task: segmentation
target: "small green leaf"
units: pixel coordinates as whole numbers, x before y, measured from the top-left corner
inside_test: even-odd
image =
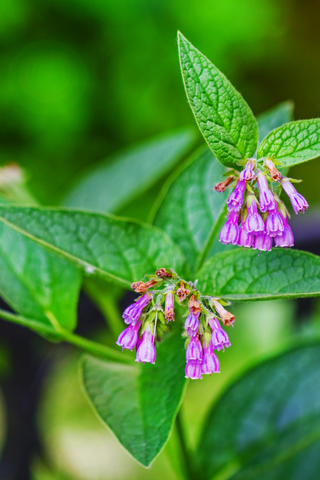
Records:
[[[320,156],[320,119],[313,119],[309,120],[302,120],[289,123],[282,126],[271,132],[262,142],[257,153],[258,158],[267,157],[273,157],[281,162],[285,166],[292,166],[302,163]]]
[[[115,212],[145,191],[153,184],[159,181],[190,149],[195,144],[196,132],[193,128],[185,128],[176,131],[164,134],[114,155],[105,162],[91,169],[80,177],[65,199],[64,204],[68,206],[87,209],[99,212]]]
[[[67,330],[73,330],[76,325],[76,310],[81,281],[81,272],[73,265],[45,249],[30,239],[10,228],[1,222],[0,227],[0,272],[0,294],[13,309],[20,314],[54,326],[58,325]]]
[[[227,79],[209,60],[187,41],[179,31],[178,36],[180,61],[183,79],[188,100],[200,130],[212,151],[220,162],[225,166],[237,168],[237,163],[245,158],[250,157],[255,153],[258,141],[258,129],[256,121],[248,105]]]
[[[267,300],[283,298],[289,298],[312,297],[320,295],[320,257],[302,251],[281,249],[274,249],[270,252],[258,252],[254,250],[246,250],[239,249],[216,255],[208,261],[198,275],[199,281],[199,288],[202,293],[219,296],[231,300]]]
[[[228,389],[212,409],[206,422],[196,457],[201,477],[205,480],[213,478],[239,480],[275,480],[294,479],[313,480],[318,478],[320,466],[319,452],[320,444],[320,344],[298,348],[262,363],[244,375]]]
[[[157,359],[155,365],[150,364],[130,366],[124,366],[119,364],[104,362],[88,356],[84,357],[82,364],[82,371],[83,385],[93,407],[100,418],[113,432],[121,443],[136,460],[146,467],[150,465],[163,448],[168,439],[173,423],[181,402],[185,384],[184,370],[185,366],[185,360],[184,343],[179,331],[178,332],[167,336],[157,349]]]
[[[294,106],[293,102],[289,101],[285,101],[277,105],[271,109],[257,116],[257,120],[259,133],[259,143],[261,143],[266,136],[273,130],[285,124],[293,121],[293,114]]]
[[[220,245],[218,241],[213,242],[219,233],[220,224],[225,215],[224,206],[230,190],[220,194],[211,190],[215,184],[223,180],[222,176],[226,170],[215,158],[211,151],[206,147],[202,147],[192,156],[182,168],[171,177],[165,185],[158,202],[159,206],[154,218],[154,224],[165,231],[175,243],[179,245],[184,254],[193,274],[204,252],[208,248],[207,254],[212,255],[219,250]]]
[[[167,267],[182,272],[185,260],[180,250],[165,233],[149,225],[132,220],[126,220],[114,216],[69,209],[9,206],[0,206],[0,221],[72,262],[82,269],[89,275],[97,275],[109,281],[118,283],[128,287],[134,281],[140,280],[145,274],[152,273],[158,268]]]

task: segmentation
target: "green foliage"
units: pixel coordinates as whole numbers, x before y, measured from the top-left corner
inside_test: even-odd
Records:
[[[134,147],[129,148],[115,155],[104,163],[100,164],[95,168],[91,169],[78,180],[65,199],[64,204],[68,206],[87,209],[100,212],[115,212],[145,191],[167,173],[189,150],[195,141],[196,133],[191,127],[179,130],[161,135]]]
[[[258,129],[256,121],[249,107],[241,96],[233,87],[223,74],[203,55],[189,43],[180,32],[178,36],[181,68],[187,96],[199,128],[211,149],[221,163],[229,167],[237,167],[237,163],[245,158],[250,157],[255,153],[258,141]]]
[[[231,252],[221,253],[213,257],[207,262],[199,273],[199,287],[201,291],[223,297],[230,300],[267,300],[283,298],[296,298],[320,295],[320,257],[302,251],[281,249],[274,249],[270,252],[261,252],[259,256],[257,251],[238,249]]]
[[[85,390],[95,410],[104,424],[108,425],[121,443],[135,459],[145,466],[149,466],[162,449],[168,438],[183,395],[185,379],[182,373],[184,368],[185,356],[183,341],[179,331],[175,334],[168,335],[164,342],[159,345],[157,351],[157,360],[155,365],[123,366],[118,364],[103,362],[88,356],[84,357],[82,364],[82,377]]]
[[[257,118],[258,127],[259,133],[259,143],[261,143],[266,136],[273,130],[285,124],[293,121],[293,117],[294,105],[292,101],[287,101],[279,104],[275,107],[261,114]]]
[[[302,120],[283,125],[270,133],[262,142],[257,152],[258,158],[267,157],[273,157],[280,161],[285,166],[290,166],[302,163],[320,156],[320,119],[312,119],[310,120]]]
[[[249,480],[253,479],[270,480],[296,479],[312,480],[316,478],[319,470],[320,425],[319,421],[320,407],[319,394],[320,374],[319,367],[320,345],[301,347],[262,363],[244,375],[228,389],[212,409],[206,422],[201,440],[197,451],[198,467],[204,480],[209,480],[213,477],[237,480]]]

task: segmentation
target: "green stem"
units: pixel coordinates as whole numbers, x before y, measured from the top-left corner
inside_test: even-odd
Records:
[[[186,474],[186,478],[189,480],[197,480],[197,479],[193,470],[193,466],[191,461],[190,454],[186,445],[184,432],[183,429],[181,415],[181,407],[176,418],[176,429],[180,445],[182,460],[184,466],[184,470]]]
[[[34,319],[29,319],[22,316],[10,313],[4,310],[0,309],[0,318],[34,330],[38,333],[42,333],[52,335],[77,347],[96,356],[98,356],[106,359],[128,364],[128,363],[132,363],[132,358],[111,348],[67,331],[61,328],[57,331],[52,327]]]

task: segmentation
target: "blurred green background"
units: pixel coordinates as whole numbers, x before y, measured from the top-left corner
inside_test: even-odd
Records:
[[[256,115],[284,100],[292,99],[296,104],[295,119],[316,117],[320,116],[320,61],[319,2],[312,0],[188,0],[0,0],[0,165],[14,161],[23,166],[28,173],[30,189],[39,202],[48,205],[59,204],[80,171],[98,163],[121,148],[172,128],[195,124],[183,90],[177,53],[176,33],[178,29],[222,70],[245,98]],[[76,356],[68,351],[56,363],[46,382],[39,417],[46,459],[34,459],[33,478],[37,480],[163,479],[177,478],[167,456],[162,453],[150,470],[144,470],[122,449],[112,435],[101,426],[80,391],[77,377]],[[190,446],[195,444],[199,430],[211,403],[232,376],[261,356],[280,350],[302,336],[318,332],[319,315],[315,313],[302,317],[293,302],[273,302],[236,306],[233,311],[237,314],[236,328],[231,332],[232,347],[221,358],[221,374],[189,385],[183,409]],[[320,200],[317,176],[312,175],[316,163],[309,162],[292,170],[292,175],[305,180],[298,190],[315,206]],[[165,449],[169,453],[174,436]],[[0,424],[5,423],[2,410]]]

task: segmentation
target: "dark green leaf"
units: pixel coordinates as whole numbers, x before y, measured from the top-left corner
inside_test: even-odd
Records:
[[[211,151],[206,147],[198,150],[186,164],[168,180],[160,197],[160,205],[155,215],[154,224],[167,232],[170,237],[182,250],[193,273],[205,256],[204,253],[211,255],[219,250],[220,244],[217,240],[212,244],[218,234],[225,215],[224,207],[229,191],[220,194],[211,190],[215,184],[223,180],[222,176],[226,170],[215,158]]]
[[[227,390],[210,413],[205,425],[202,439],[197,452],[198,467],[204,480],[215,478],[238,480],[314,480],[318,478],[320,466],[319,448],[320,447],[320,344],[300,348],[264,362],[243,376]]]
[[[199,273],[199,288],[201,292],[236,300],[265,300],[281,298],[296,298],[320,295],[320,257],[302,251],[281,249],[274,249],[270,252],[261,252],[261,254],[254,250],[237,249],[233,251],[219,254],[210,259]]]
[[[302,120],[286,124],[271,132],[262,142],[257,152],[258,158],[267,157],[273,157],[281,162],[285,166],[290,166],[302,163],[320,156],[320,119],[312,119],[310,120]]]
[[[180,332],[168,336],[164,342],[158,345],[156,365],[148,364],[144,365],[124,366],[119,364],[104,362],[88,356],[84,357],[82,364],[82,372],[84,388],[95,410],[102,421],[111,429],[122,444],[135,459],[145,466],[149,466],[162,449],[168,439],[173,423],[181,402],[185,383],[184,371],[185,365],[185,355],[183,341]]]
[[[261,143],[266,136],[273,130],[285,124],[293,121],[293,115],[294,105],[292,101],[287,101],[277,105],[273,108],[257,116],[257,120],[259,133],[259,143]]]
[[[97,274],[110,281],[120,283],[127,287],[134,281],[141,279],[145,274],[154,272],[157,268],[168,267],[179,271],[183,270],[184,259],[180,250],[165,233],[151,226],[132,220],[128,221],[114,216],[66,209],[56,209],[29,207],[0,206],[0,220],[16,230],[74,263],[85,271],[88,275]]]
[[[219,161],[225,166],[238,168],[237,163],[242,160],[253,155],[257,147],[258,139],[258,130],[256,121],[248,105],[227,79],[210,61],[188,42],[180,32],[178,36],[181,69],[187,96],[198,126],[209,146]]]
[[[185,128],[180,130],[164,134],[114,155],[113,157],[82,175],[65,199],[64,204],[68,206],[87,209],[100,212],[115,212],[140,194],[146,191],[150,186],[158,181],[188,152],[195,141],[196,131],[191,128]]]

